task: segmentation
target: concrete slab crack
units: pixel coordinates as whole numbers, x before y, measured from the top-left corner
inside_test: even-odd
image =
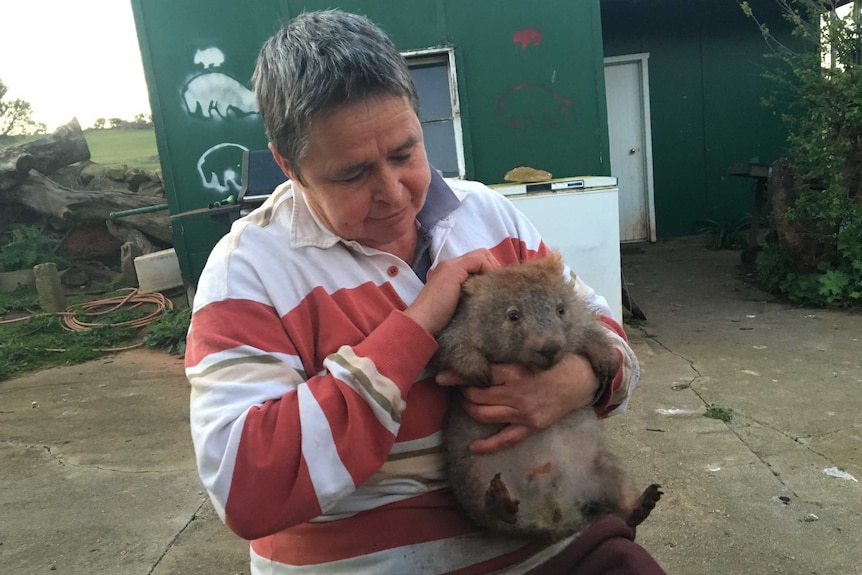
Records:
[[[654,335],[650,334],[641,328],[639,328],[643,334],[669,353],[681,359],[687,363],[692,371],[697,375],[688,382],[688,386],[703,404],[706,409],[711,405],[698,390],[694,388],[694,384],[703,377],[702,373],[696,367],[694,361],[671,349],[661,341]],[[786,490],[788,488],[787,484],[778,472],[774,470],[771,464],[766,460],[746,442],[745,438],[731,425],[727,422],[724,423],[730,432],[734,434],[742,445],[768,470]],[[763,426],[774,430],[798,442],[798,438],[792,438],[785,433],[766,425]],[[741,416],[753,421],[753,419],[747,417],[744,413],[740,413]],[[794,496],[798,496],[795,492],[791,492]]]
[[[114,473],[137,474],[183,473],[195,470],[194,468],[182,469],[157,469],[135,470],[115,468],[94,464],[80,464],[72,463],[62,455],[55,453],[55,446],[42,444],[30,444],[16,441],[0,440],[0,446],[5,447],[9,447],[27,450],[34,450],[43,452],[47,454],[51,461],[55,462],[60,467],[66,467],[78,469],[94,469]]]
[[[202,509],[207,502],[207,498],[203,498],[201,502],[192,514],[184,526],[180,529],[166,546],[161,555],[156,560],[150,569],[148,570],[147,575],[152,575],[158,566],[167,555],[181,537],[188,529],[197,518]]]

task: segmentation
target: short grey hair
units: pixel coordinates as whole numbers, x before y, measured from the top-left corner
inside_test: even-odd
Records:
[[[267,135],[276,150],[300,177],[300,165],[308,150],[309,133],[313,122],[317,117],[346,105],[364,100],[372,96],[389,95],[407,98],[418,115],[419,105],[417,92],[406,62],[387,35],[366,17],[336,10],[302,13],[269,38],[261,49],[252,78],[258,104]]]

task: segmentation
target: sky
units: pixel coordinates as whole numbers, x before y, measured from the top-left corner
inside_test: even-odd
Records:
[[[138,113],[151,113],[130,0],[0,0],[0,19],[3,23],[0,33],[0,78],[8,89],[6,100],[21,98],[31,103],[34,121],[45,123],[49,132],[76,117],[83,128],[91,127],[96,118],[118,118],[130,120]]]

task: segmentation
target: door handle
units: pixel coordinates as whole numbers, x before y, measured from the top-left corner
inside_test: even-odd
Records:
[[[632,155],[636,153],[637,151],[637,149],[636,148],[632,148],[629,150],[629,154]]]

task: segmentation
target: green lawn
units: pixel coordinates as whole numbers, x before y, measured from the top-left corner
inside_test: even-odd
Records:
[[[155,136],[153,129],[115,129],[87,130],[84,133],[90,150],[92,162],[104,164],[126,164],[129,168],[154,169],[160,168]],[[28,135],[26,136],[0,137],[0,148],[8,146],[20,146],[42,136]]]
[[[158,155],[154,131],[150,129],[116,129],[92,130],[85,131],[85,136],[89,146],[93,162],[104,164],[125,164],[129,166],[144,169],[159,169]]]

